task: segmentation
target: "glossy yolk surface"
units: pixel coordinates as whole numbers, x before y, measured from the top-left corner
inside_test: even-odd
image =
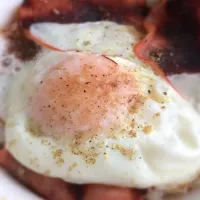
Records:
[[[99,131],[104,132],[110,131],[120,124],[121,120],[125,120],[125,114],[128,109],[136,104],[140,96],[137,85],[133,75],[124,70],[120,69],[117,63],[103,56],[88,54],[78,54],[69,56],[63,61],[49,70],[44,76],[38,87],[36,92],[30,101],[30,117],[34,123],[34,126],[37,126],[42,134],[53,136],[61,136],[64,134],[74,134],[84,132],[95,134]]]

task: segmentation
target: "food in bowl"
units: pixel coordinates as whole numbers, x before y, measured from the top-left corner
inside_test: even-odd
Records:
[[[133,26],[104,21],[98,22],[85,22],[81,24],[73,23],[63,25],[51,22],[30,24],[24,31],[26,36],[40,45],[40,50],[34,58],[22,64],[22,70],[14,77],[8,92],[7,105],[5,121],[6,149],[1,152],[0,161],[1,165],[38,193],[51,200],[77,199],[73,186],[83,189],[81,198],[86,200],[102,198],[110,200],[115,199],[136,200],[145,198],[145,190],[152,188],[164,192],[179,192],[190,187],[198,179],[200,164],[198,158],[200,153],[199,142],[200,124],[199,126],[200,116],[184,96],[179,93],[166,78],[163,72],[155,63],[148,61],[134,53],[133,45],[137,53],[141,46],[140,39],[142,35]]]

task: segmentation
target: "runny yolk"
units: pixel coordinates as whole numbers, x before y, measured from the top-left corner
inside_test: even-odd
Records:
[[[73,134],[85,132],[97,133],[97,131],[105,131],[120,125],[125,118],[129,107],[135,104],[139,94],[136,81],[131,73],[127,70],[123,69],[115,62],[105,57],[100,55],[78,53],[71,55],[67,55],[64,61],[51,68],[44,76],[30,102],[30,118],[39,129],[43,135],[56,136],[67,134]]]

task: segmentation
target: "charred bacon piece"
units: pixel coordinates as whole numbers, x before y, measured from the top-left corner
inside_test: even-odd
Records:
[[[144,195],[144,191],[132,190],[128,188],[121,188],[112,186],[100,185],[96,185],[92,184],[94,185],[88,185],[84,187],[84,196],[83,200],[122,200],[144,200],[143,195]]]
[[[103,0],[55,0],[26,0],[20,10],[19,13],[20,20],[24,28],[28,28],[31,23],[38,22],[50,22],[69,23],[73,23],[88,22],[106,20],[115,21],[119,23],[126,23],[135,24],[136,26],[140,26],[144,18],[148,13],[148,9],[146,5],[146,0],[109,0],[111,1]]]
[[[200,0],[164,0],[159,4],[152,10],[150,15],[145,19],[144,25],[148,32],[147,36],[143,40],[137,44],[135,48],[135,52],[139,58],[146,62],[150,62],[151,65],[153,61],[162,67],[164,71],[168,74],[174,73],[189,72],[200,72]]]

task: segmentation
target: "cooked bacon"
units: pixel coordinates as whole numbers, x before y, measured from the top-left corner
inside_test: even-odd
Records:
[[[69,23],[88,22],[95,21],[108,20],[115,21],[121,23],[133,23],[138,27],[141,25],[144,18],[148,13],[148,9],[146,5],[146,0],[109,0],[111,1],[105,0],[76,0],[78,1],[68,0],[26,0],[25,2],[19,11],[19,19],[24,27],[27,28],[31,23],[38,22],[50,22]]]
[[[114,8],[124,8],[128,9],[132,8],[136,6],[142,6],[146,5],[146,0],[108,0],[110,1],[106,0],[81,0],[81,1],[94,3],[95,5],[104,6],[108,6]]]
[[[21,8],[19,12],[20,21],[21,21],[24,27],[26,27],[32,23],[35,22],[54,22],[67,23],[74,22],[87,21],[96,21],[100,20],[101,14],[99,10],[93,6],[89,4],[83,4],[70,0],[38,0],[26,0],[24,4]]]
[[[25,185],[44,197],[50,200],[75,200],[75,198],[73,194],[69,184],[66,183],[61,180],[55,178],[51,178],[46,176],[40,175],[29,170],[21,165],[9,154],[7,150],[6,151],[5,149],[0,151],[0,166],[2,166],[9,172],[13,175],[20,181],[25,184]]]
[[[38,174],[24,167],[15,160],[9,153],[6,149],[0,151],[0,166],[4,167],[8,171],[21,182],[31,189],[49,200],[75,200],[79,195],[79,198],[77,199],[90,200],[143,200],[144,193],[145,192],[126,188],[122,188],[110,186],[98,185],[92,185],[84,186],[83,194],[77,194],[77,190],[80,193],[80,186],[77,186],[78,190],[73,189],[75,186],[68,184],[63,181],[56,178],[53,178]]]
[[[136,55],[145,62],[156,63],[163,68],[164,71],[169,74],[172,73],[189,72],[193,72],[200,71],[200,0],[164,0],[153,8],[150,15],[145,19],[144,25],[147,29],[148,33],[144,39],[136,45],[135,50]]]
[[[143,200],[143,195],[141,191],[133,190],[132,190],[128,188],[120,188],[112,186],[98,185],[89,185],[85,187],[85,192],[84,199],[82,200]]]
[[[118,22],[135,25],[134,26],[141,29],[141,26],[143,21],[145,17],[148,13],[149,9],[147,7],[147,0],[101,0],[81,0],[79,1],[91,3],[96,6],[106,11],[108,16],[108,20],[112,20],[119,19],[117,20],[116,21]],[[122,20],[118,21],[120,18]]]

